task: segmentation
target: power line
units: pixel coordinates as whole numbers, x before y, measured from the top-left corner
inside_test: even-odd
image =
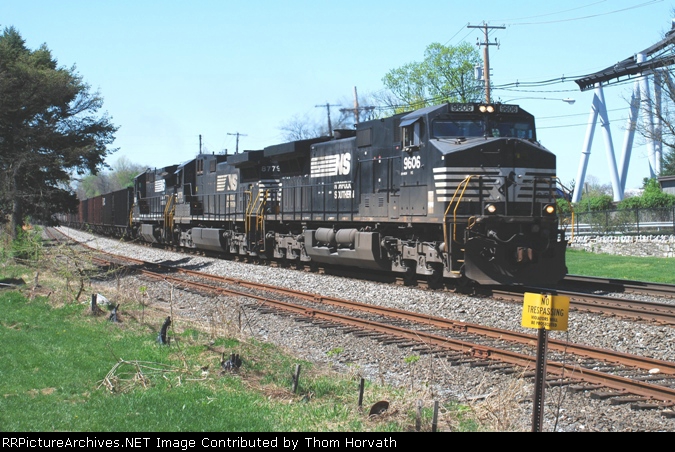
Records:
[[[589,7],[600,3],[604,3],[606,0],[602,0],[590,4],[578,7],[560,11],[532,16],[523,17],[519,18],[511,19],[491,20],[491,22],[509,22],[521,20],[532,19],[565,13],[572,11]]]
[[[664,0],[650,0],[650,1],[637,5],[607,12],[584,16],[573,18],[556,20],[548,21],[532,22],[528,22],[514,23],[509,25],[542,25],[546,24],[568,22],[588,19],[617,13],[639,8],[650,5],[656,3],[662,2]]]

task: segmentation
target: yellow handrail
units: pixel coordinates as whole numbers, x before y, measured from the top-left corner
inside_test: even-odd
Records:
[[[258,226],[260,221],[262,222],[260,214],[264,205],[264,196],[262,201],[260,201],[261,193],[266,193],[259,190],[254,201],[251,195],[251,200],[248,205],[246,211],[245,227],[247,235],[251,229],[251,219],[255,210],[256,218],[256,226]],[[252,192],[245,192],[249,194],[252,195]]]
[[[257,222],[258,230],[263,230],[264,226],[264,206],[266,205],[266,201],[269,193],[269,190],[265,190],[261,201],[256,213],[257,217]]]
[[[245,233],[248,234],[249,230],[249,225],[250,213],[252,209],[252,192],[250,191],[245,191],[245,194],[249,195],[249,202],[246,207],[245,216]]]
[[[173,228],[173,222],[175,211],[175,194],[167,195],[167,201],[164,212],[164,224],[165,232],[170,232]]]
[[[458,198],[455,207],[453,211],[453,240],[457,241],[456,240],[456,230],[457,226],[456,221],[456,213],[460,202],[463,197],[467,187],[472,178],[477,176],[471,175],[465,178],[458,186],[452,198],[449,203],[447,208],[444,214],[443,227],[444,236],[445,242],[445,248],[446,252],[450,252],[448,240],[447,225],[446,219],[451,208],[461,189],[461,193]]]
[[[137,204],[133,203],[131,209],[130,208],[129,219],[129,227],[132,228],[133,226],[133,212],[136,205]]]

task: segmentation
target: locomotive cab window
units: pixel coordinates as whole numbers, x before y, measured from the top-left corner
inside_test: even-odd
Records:
[[[532,123],[521,121],[502,121],[491,123],[489,127],[489,136],[498,137],[512,137],[531,140],[535,139],[534,126]]]
[[[433,122],[432,128],[433,138],[440,138],[469,137],[480,137],[484,135],[483,121],[478,119],[474,120],[470,119],[456,120],[440,119]]]
[[[422,126],[422,120],[418,120],[409,124],[401,123],[402,134],[403,150],[406,151],[419,150],[421,142]]]

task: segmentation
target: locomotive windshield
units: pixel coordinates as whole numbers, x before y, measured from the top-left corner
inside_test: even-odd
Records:
[[[514,137],[524,139],[534,139],[534,128],[531,123],[518,121],[500,121],[498,122],[490,122],[490,126],[489,130],[490,132],[489,136],[498,137]]]
[[[469,137],[480,137],[484,135],[484,122],[478,119],[474,120],[466,119],[460,120],[438,119],[433,122],[432,131],[433,138]]]
[[[517,119],[503,120],[492,120],[486,121],[482,119],[436,119],[432,125],[432,134],[434,138],[475,137],[481,137],[485,136],[496,137],[514,137],[524,139],[535,139],[534,125],[531,121]]]

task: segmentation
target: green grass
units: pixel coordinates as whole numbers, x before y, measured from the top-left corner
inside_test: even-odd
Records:
[[[86,315],[87,305],[67,305],[55,309],[42,299],[30,301],[17,292],[5,292],[0,295],[0,310],[3,314],[0,323],[0,379],[2,386],[0,401],[0,423],[4,431],[235,431],[245,432],[312,430],[401,430],[401,426],[387,423],[371,426],[345,398],[357,398],[356,382],[311,375],[311,363],[301,362],[308,375],[301,382],[298,396],[290,393],[292,368],[297,361],[266,344],[245,345],[233,340],[222,340],[209,347],[218,348],[227,345],[244,357],[244,371],[219,375],[220,354],[207,349],[208,338],[193,329],[172,337],[174,345],[161,347],[156,341],[156,332],[142,327],[109,323],[105,318]],[[133,380],[138,369],[132,364],[120,366],[113,392],[99,384],[120,360],[144,363],[145,386]],[[260,381],[260,391],[253,391],[246,388],[253,381]],[[201,368],[208,364],[212,370],[207,376]],[[314,404],[310,395],[322,401]]]
[[[23,279],[28,284],[19,290],[0,289],[0,427],[5,432],[79,431],[83,432],[220,431],[240,432],[347,431],[397,432],[411,429],[418,395],[366,381],[362,409],[358,405],[360,381],[357,370],[342,376],[283,352],[273,345],[249,338],[217,337],[176,318],[169,331],[170,345],[159,345],[156,336],[167,314],[141,308],[137,298],[121,299],[121,323],[107,322],[107,313],[96,316],[91,314],[87,297],[98,289],[93,284],[85,255],[78,260],[65,247],[47,247],[36,253],[32,247],[27,259],[17,257],[16,246],[0,236],[0,279]],[[453,430],[477,431],[479,425],[471,420],[470,408],[452,403],[443,408]],[[388,400],[394,408],[391,413],[372,419],[368,417],[369,406],[380,400]],[[238,354],[244,364],[236,371],[223,371],[220,364],[233,353]],[[47,298],[28,296],[38,275],[41,288],[36,293],[49,294]],[[299,364],[301,369],[297,391],[293,394],[293,373]],[[74,294],[83,287],[87,289],[77,303]],[[430,421],[424,418],[423,429],[430,430]],[[338,356],[343,351],[335,349],[326,353]]]
[[[405,392],[366,382],[363,412],[358,409],[358,378],[327,373],[310,364],[283,353],[273,345],[252,340],[245,343],[233,338],[214,339],[195,329],[170,332],[171,346],[157,344],[157,328],[152,328],[129,317],[122,323],[109,323],[106,316],[91,316],[88,304],[67,304],[56,307],[43,298],[28,300],[19,291],[0,291],[0,388],[0,424],[4,432],[81,431],[85,432],[214,431],[246,432],[303,431],[369,431],[392,432],[407,430],[412,426],[413,400],[405,401]],[[399,415],[372,420],[367,417],[368,407],[382,398],[398,405]],[[227,360],[230,353],[238,353],[244,362],[236,373],[221,372],[220,361],[223,354]],[[457,413],[459,429],[477,430],[477,424],[466,416],[466,407],[452,405],[448,409]],[[293,370],[301,363],[300,383],[296,395],[291,392]],[[107,376],[112,385],[102,385]],[[431,421],[425,418],[427,432]]]
[[[593,253],[581,250],[568,249],[566,256],[567,267],[570,274],[579,275],[643,281],[675,284],[675,259],[671,258],[643,257],[622,256]]]

